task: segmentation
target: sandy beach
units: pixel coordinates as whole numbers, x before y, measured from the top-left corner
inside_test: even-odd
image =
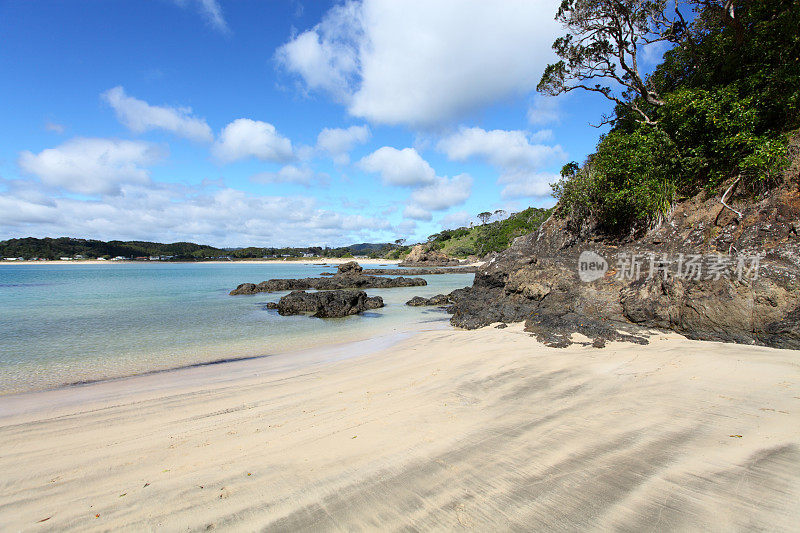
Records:
[[[577,345],[562,350],[542,347],[515,325],[505,329],[486,328],[474,331],[438,330],[302,355],[312,361],[324,354],[327,360],[314,364],[268,358],[183,370],[59,390],[0,398],[0,522],[5,530],[399,530],[724,530],[796,531],[800,518],[800,360],[796,351],[686,340],[675,334],[656,334],[648,346],[613,343],[603,350]]]

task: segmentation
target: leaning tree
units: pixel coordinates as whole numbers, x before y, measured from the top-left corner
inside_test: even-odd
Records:
[[[553,49],[561,60],[547,66],[537,87],[538,91],[554,96],[577,89],[599,93],[616,104],[626,106],[636,113],[641,123],[656,124],[652,109],[662,106],[664,102],[640,71],[639,61],[644,47],[659,42],[679,42],[687,32],[688,26],[682,15],[678,1],[658,0],[563,0],[555,17],[564,25],[568,33],[554,42]],[[611,123],[611,118],[604,115],[602,123]],[[674,13],[668,14],[668,4],[674,7]]]

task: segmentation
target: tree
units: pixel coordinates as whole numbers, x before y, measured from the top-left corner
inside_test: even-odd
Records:
[[[498,219],[499,220],[501,219],[507,214],[505,210],[501,209],[499,209],[494,211],[494,217],[495,215]]]
[[[401,247],[405,244],[406,240],[407,239],[401,238],[396,240],[395,239],[394,243],[396,246]]]
[[[553,96],[579,89],[599,93],[619,106],[624,106],[637,113],[639,123],[656,124],[653,109],[663,106],[665,102],[639,70],[639,56],[644,46],[662,41],[678,42],[687,31],[687,27],[675,1],[675,16],[666,15],[667,0],[563,0],[555,18],[566,27],[569,33],[554,42],[553,49],[561,60],[547,66],[537,87],[538,91]],[[622,91],[615,91],[609,84],[620,84]],[[601,124],[610,123],[613,119],[605,115]]]
[[[477,215],[484,225],[485,225],[491,217],[492,213],[487,211],[485,212],[480,213]]]

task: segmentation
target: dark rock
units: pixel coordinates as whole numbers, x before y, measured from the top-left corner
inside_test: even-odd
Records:
[[[406,302],[407,307],[408,306],[424,306],[428,305],[428,299],[423,297],[417,296],[415,296],[410,300]]]
[[[368,298],[364,291],[352,290],[335,290],[331,291],[316,292],[294,291],[280,299],[277,305],[278,313],[283,316],[309,313],[318,318],[338,318],[360,313],[366,310],[379,308],[384,306],[383,299],[377,296]]]
[[[357,274],[362,272],[363,268],[355,261],[350,261],[339,265],[337,269],[337,274],[343,275],[348,274]]]
[[[405,304],[411,306],[445,306],[450,304],[451,302],[448,296],[441,294],[435,296],[430,298],[426,298],[418,296],[414,297]]]
[[[384,303],[381,297],[377,296],[367,297],[365,301],[365,308],[370,310],[372,309],[376,309],[384,307]]]
[[[494,327],[497,329],[504,329],[508,327],[508,324],[504,323],[501,323]]]
[[[428,284],[423,278],[411,278],[403,277],[389,278],[363,274],[362,267],[355,262],[349,262],[339,266],[339,270],[335,275],[325,278],[281,279],[273,279],[256,284],[250,283],[241,284],[229,293],[233,295],[249,295],[264,292],[270,292],[300,290],[328,290],[405,287],[418,286],[424,286]]]
[[[590,338],[594,347],[604,347],[607,341],[618,341],[631,342],[639,344],[649,344],[647,338],[641,334],[624,333],[617,330],[622,328],[631,329],[629,325],[609,323],[591,319],[575,313],[565,313],[561,315],[533,313],[525,322],[525,331],[533,333],[540,342],[551,347],[565,347],[572,344],[572,334],[579,333]]]
[[[460,274],[475,273],[479,271],[479,266],[460,266],[456,267],[415,268],[382,268],[370,269],[363,271],[370,275],[406,275],[410,276],[429,275],[454,274]],[[338,273],[326,272],[322,272],[321,276],[333,276]]]

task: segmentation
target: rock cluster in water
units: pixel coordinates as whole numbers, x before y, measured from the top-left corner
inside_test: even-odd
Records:
[[[428,298],[417,296],[413,297],[412,299],[406,302],[406,305],[411,306],[445,306],[449,305],[453,303],[449,296],[441,294]]]
[[[422,268],[383,268],[369,269],[368,272],[372,275],[407,275],[411,276],[428,275],[455,274],[460,274],[475,273],[479,271],[479,266],[459,266],[457,267],[444,267]],[[323,272],[320,276],[333,276],[337,274],[332,272]]]
[[[358,263],[353,261],[340,265],[336,274],[330,277],[291,279],[271,279],[257,284],[251,283],[243,283],[229,293],[233,295],[247,295],[265,292],[272,292],[294,290],[329,290],[408,287],[415,286],[424,286],[428,284],[423,278],[411,278],[403,277],[389,278],[363,274],[363,269]]]
[[[277,310],[280,315],[285,316],[304,314],[308,313],[317,318],[337,318],[357,314],[367,310],[384,307],[384,302],[380,296],[368,297],[364,291],[356,290],[335,290],[331,291],[314,292],[294,291],[282,297],[278,303],[267,303],[267,308]]]

